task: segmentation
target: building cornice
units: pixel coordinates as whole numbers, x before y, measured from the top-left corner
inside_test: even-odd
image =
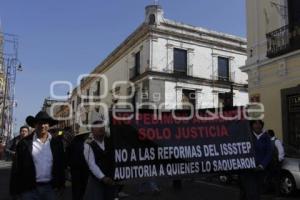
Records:
[[[191,35],[189,35],[175,31],[164,29],[163,29],[156,27],[152,27],[151,30],[154,33],[159,34],[176,37],[182,39],[198,42],[197,43],[209,44],[208,45],[224,48],[230,49],[243,53],[245,56],[246,54],[246,47],[235,45],[231,45],[231,44],[219,41],[214,41],[207,38],[198,37]]]
[[[176,22],[172,20],[166,19],[163,20],[165,21],[161,23],[162,25],[180,30],[180,31],[184,30],[191,33],[196,33],[200,35],[210,36],[211,37],[229,41],[242,44],[243,45],[247,45],[247,41],[246,38],[240,37],[233,35],[225,33],[205,29],[201,27],[192,26],[187,24]]]
[[[254,63],[240,67],[240,69],[244,72],[246,72],[252,69],[256,69],[261,68],[267,66],[272,63],[280,61],[284,59],[290,58],[296,56],[300,56],[300,50],[297,50],[277,57],[269,59],[267,59],[257,63]]]
[[[153,71],[147,71],[132,79],[130,80],[133,82],[140,82],[140,80],[145,79],[150,76],[152,79],[156,79],[165,81],[180,82],[198,85],[199,85],[222,88],[226,89],[230,89],[232,84],[233,88],[233,89],[241,91],[248,92],[248,84],[242,84],[225,81],[218,80],[214,80],[196,77],[188,76],[184,76],[181,74],[169,73]]]

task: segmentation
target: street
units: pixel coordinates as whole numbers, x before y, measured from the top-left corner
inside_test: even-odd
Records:
[[[229,185],[222,185],[217,183],[204,181],[201,178],[196,180],[186,180],[183,182],[183,186],[181,190],[174,190],[171,185],[172,184],[171,180],[165,181],[159,181],[159,184],[161,191],[159,194],[153,194],[149,192],[148,193],[140,194],[137,192],[138,184],[126,185],[124,191],[131,195],[125,199],[132,200],[190,200],[216,200],[223,199],[238,200],[239,195],[239,191],[237,186]],[[8,162],[0,161],[0,200],[10,200],[8,191],[9,185],[10,163]],[[269,200],[273,199],[280,200],[294,200],[299,199],[299,193],[297,196],[288,198],[272,198],[272,196],[263,196],[263,200]],[[64,196],[64,199],[69,200],[71,199],[71,191],[70,184],[68,181]]]

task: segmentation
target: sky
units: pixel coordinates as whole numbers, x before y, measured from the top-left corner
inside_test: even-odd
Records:
[[[16,34],[18,38],[18,57],[23,67],[23,71],[17,73],[15,96],[17,103],[14,116],[16,124],[16,130],[25,123],[25,118],[29,115],[34,115],[41,109],[44,99],[50,96],[50,84],[54,81],[69,81],[76,87],[77,78],[81,74],[89,73],[131,33],[144,21],[145,6],[153,4],[155,0],[38,0],[0,0],[0,15],[2,31],[6,33]],[[244,37],[246,36],[245,1],[240,0],[158,0],[159,4],[163,7],[166,18],[196,26]],[[65,95],[67,88],[62,86],[55,90],[55,95]]]

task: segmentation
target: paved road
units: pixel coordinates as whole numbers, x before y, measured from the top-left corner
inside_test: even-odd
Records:
[[[237,186],[226,186],[211,182],[204,181],[199,179],[195,180],[187,180],[183,182],[183,189],[175,191],[171,186],[171,181],[160,181],[159,183],[161,190],[161,194],[156,194],[146,193],[142,195],[138,194],[137,190],[138,186],[137,184],[127,185],[124,189],[125,192],[130,194],[130,196],[124,200],[218,200],[223,199],[238,200],[239,191]],[[0,200],[9,200],[8,189],[10,169],[10,163],[0,161]],[[69,182],[65,191],[64,200],[71,200],[71,195],[70,184]],[[276,200],[299,200],[300,195],[294,198],[276,198]],[[270,196],[264,196],[262,200],[270,200],[273,198]]]

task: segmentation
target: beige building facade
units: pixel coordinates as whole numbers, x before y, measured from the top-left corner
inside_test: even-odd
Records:
[[[260,102],[264,105],[265,113],[264,121],[267,129],[273,129],[279,138],[283,139],[286,146],[296,149],[300,149],[300,1],[296,0],[246,0],[247,14],[247,34],[248,44],[246,65],[240,69],[248,74],[249,80],[249,93],[250,101],[255,102]]]

